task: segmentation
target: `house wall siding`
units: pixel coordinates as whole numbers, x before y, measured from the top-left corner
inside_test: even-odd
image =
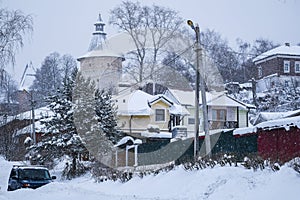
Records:
[[[126,132],[130,132],[130,122],[131,124],[131,131],[134,132],[141,132],[141,130],[146,130],[147,127],[150,122],[150,117],[148,116],[119,116],[118,119],[118,126],[122,128],[120,129],[123,130]],[[130,119],[131,117],[131,121]]]
[[[170,120],[170,118],[169,107],[170,106],[165,103],[160,101],[156,103],[151,106],[151,107],[153,111],[153,112],[150,117],[150,123],[153,124],[158,125],[160,129],[160,130],[164,130],[165,131],[169,129],[168,126],[168,124]],[[163,122],[156,122],[155,117],[155,109],[164,109],[165,111],[165,121]]]
[[[295,63],[296,61],[300,61],[300,59],[294,58],[281,58],[275,57],[277,58],[274,58],[258,64],[256,64],[257,68],[256,78],[259,79],[263,77],[277,73],[279,75],[285,75],[296,76],[300,76],[300,73],[295,73]],[[284,61],[290,61],[290,72],[288,73],[284,73],[284,67],[283,69],[284,64]],[[262,71],[262,77],[259,77],[258,74],[258,68],[261,67]]]
[[[238,120],[239,124],[238,122],[238,126],[239,128],[246,127],[247,127],[248,123],[248,119],[247,112],[246,110],[240,110],[239,108]]]

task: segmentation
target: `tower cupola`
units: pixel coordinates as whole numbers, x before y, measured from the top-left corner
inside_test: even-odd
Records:
[[[96,23],[94,23],[95,29],[95,31],[93,32],[91,41],[89,47],[88,51],[99,50],[103,50],[105,44],[106,38],[107,33],[106,35],[104,28],[105,26],[105,24],[102,19],[101,14],[99,14],[98,19]]]

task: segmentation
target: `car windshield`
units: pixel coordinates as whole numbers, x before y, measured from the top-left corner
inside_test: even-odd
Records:
[[[48,170],[44,169],[21,169],[20,171],[19,178],[22,179],[39,180],[47,180],[51,179]]]

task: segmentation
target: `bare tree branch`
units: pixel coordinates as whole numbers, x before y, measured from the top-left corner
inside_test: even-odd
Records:
[[[31,15],[24,15],[22,11],[18,10],[13,11],[9,11],[5,9],[0,9],[0,69],[4,69],[6,65],[10,63],[15,64],[15,54],[19,49],[23,47],[24,43],[23,42],[23,38],[25,34],[29,33],[31,34],[33,30],[33,19]]]
[[[180,31],[183,20],[178,15],[178,13],[170,9],[154,5],[150,7],[148,6],[143,6],[138,2],[125,1],[111,11],[110,23],[129,34],[134,43],[136,48],[136,52],[131,52],[131,56],[135,55],[137,64],[132,64],[126,67],[130,75],[139,76],[133,78],[138,80],[138,82],[144,81],[144,77],[154,78],[154,74],[158,59],[159,53],[163,47],[165,47],[168,41],[169,41]],[[137,68],[137,70],[129,70],[129,67]]]

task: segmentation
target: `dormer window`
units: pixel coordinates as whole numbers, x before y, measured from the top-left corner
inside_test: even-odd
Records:
[[[290,61],[284,61],[284,73],[290,73]]]
[[[164,122],[165,120],[165,110],[163,109],[156,109],[155,112],[155,121],[158,122]]]

